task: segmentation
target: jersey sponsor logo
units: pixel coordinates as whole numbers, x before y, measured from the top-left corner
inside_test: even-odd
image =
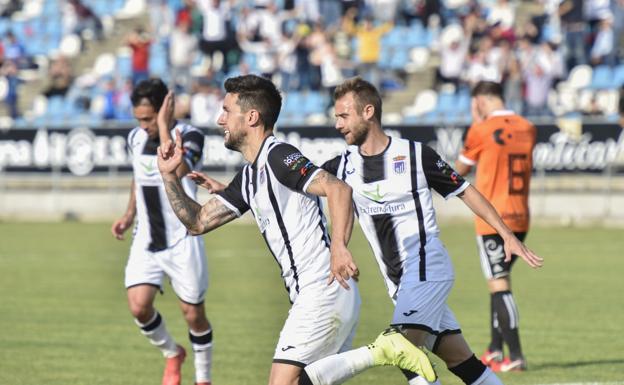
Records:
[[[145,163],[141,161],[139,162],[142,167],[144,172],[146,176],[152,176],[156,175],[158,171],[154,164],[154,160],[149,160],[151,161],[145,162]]]
[[[354,173],[355,172],[355,168],[350,169],[352,170],[348,170],[347,169],[346,174],[350,175]]]
[[[436,161],[436,165],[441,172],[445,175],[449,177],[454,184],[458,184],[459,182],[459,175],[444,161],[440,159]]]
[[[393,160],[393,169],[395,174],[403,174],[405,171],[405,162],[406,156],[400,155],[401,156],[394,157]]]
[[[376,186],[376,190],[372,191],[362,191],[362,194],[369,199],[374,201],[378,203],[386,203],[386,202],[382,200],[386,194],[386,193],[383,194],[379,192],[380,186],[378,183]]]
[[[360,213],[370,215],[389,214],[393,214],[405,211],[407,207],[405,203],[399,203],[397,204],[385,204],[382,206],[378,206],[360,207]]]
[[[267,228],[270,224],[270,218],[267,217],[263,217],[261,211],[256,208],[254,208],[255,216],[257,223],[259,229],[261,233],[264,233]]]
[[[299,152],[295,152],[297,153],[292,153],[287,155],[283,160],[284,164],[288,167],[295,165],[298,160],[304,156]]]
[[[296,347],[291,345],[287,345],[289,346],[283,347],[280,349],[284,352],[291,349],[295,349]]]
[[[511,134],[503,135],[504,131],[504,129],[500,128],[496,129],[493,133],[493,138],[496,143],[500,145],[505,145],[506,143],[503,138],[511,139],[512,135]]]
[[[303,167],[299,169],[301,176],[306,176],[309,171],[313,166],[313,163],[309,161],[303,166]]]
[[[418,310],[410,310],[407,312],[403,312],[403,315],[407,317],[408,317],[418,312]]]

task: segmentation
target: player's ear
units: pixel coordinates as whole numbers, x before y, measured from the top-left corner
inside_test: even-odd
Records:
[[[254,126],[260,123],[260,115],[258,111],[254,109],[250,109],[247,113],[247,122],[249,126]]]
[[[364,106],[363,111],[363,117],[367,120],[368,120],[372,119],[375,113],[375,108],[372,104],[368,104]]]

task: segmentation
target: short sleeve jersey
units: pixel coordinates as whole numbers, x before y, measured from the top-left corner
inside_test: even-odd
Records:
[[[318,284],[325,284],[329,276],[330,256],[329,248],[330,242],[320,198],[306,192],[308,186],[320,169],[313,164],[296,148],[289,144],[279,141],[273,136],[269,136],[264,142],[254,164],[244,166],[227,187],[216,195],[222,202],[239,216],[250,210],[265,241],[280,268],[291,302],[295,301],[300,291],[309,285]]]
[[[447,199],[463,192],[469,186],[431,147],[404,139],[391,138],[387,148],[379,155],[367,156],[360,154],[357,146],[350,146],[339,156],[325,163],[322,167],[351,186],[359,222],[372,249],[385,280],[390,297],[394,297],[401,282],[412,281],[445,281],[454,279],[452,264],[447,252],[438,238],[439,230],[435,216],[431,189]]]
[[[137,220],[134,241],[144,244],[145,249],[152,251],[159,251],[170,247],[187,235],[187,229],[179,220],[171,207],[165,191],[163,181],[157,165],[157,149],[160,144],[158,139],[154,140],[148,137],[147,132],[139,127],[135,127],[128,135],[128,149],[132,159],[137,211]],[[199,129],[187,124],[178,123],[171,131],[171,135],[175,138],[175,129],[181,130],[184,152],[184,160],[191,170],[199,170],[201,166],[204,141],[204,135]],[[182,184],[187,194],[196,200],[196,185],[188,178],[182,178]]]
[[[460,161],[468,165],[476,166],[476,187],[493,205],[511,230],[515,232],[527,232],[529,225],[529,213],[528,200],[531,174],[532,170],[532,153],[536,139],[536,129],[532,123],[520,116],[510,111],[501,111],[493,112],[485,121],[470,127],[467,133],[463,149],[459,157]],[[493,234],[497,232],[483,220],[477,216],[476,221],[476,230],[479,235]]]

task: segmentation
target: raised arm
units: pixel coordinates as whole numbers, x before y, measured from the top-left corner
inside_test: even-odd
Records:
[[[359,271],[347,246],[351,236],[353,225],[353,215],[352,192],[351,187],[324,170],[320,170],[314,177],[307,187],[307,192],[319,196],[326,196],[328,203],[329,213],[331,220],[331,265],[329,283],[336,279],[343,287],[348,288],[347,280],[351,277],[357,278]]]
[[[484,220],[497,231],[504,241],[504,248],[506,257],[504,261],[510,261],[512,254],[518,255],[530,266],[534,268],[541,267],[543,263],[543,259],[527,248],[514,234],[506,225],[495,209],[479,191],[472,186],[468,186],[459,196],[466,205],[478,216]]]
[[[182,223],[186,226],[190,233],[196,235],[205,233],[214,229],[236,218],[238,214],[229,208],[216,197],[211,199],[203,207],[188,196],[184,190],[176,171],[183,162],[183,156],[182,141],[180,132],[176,130],[176,138],[175,145],[168,150],[158,147],[158,166],[163,178],[165,189],[173,210]]]

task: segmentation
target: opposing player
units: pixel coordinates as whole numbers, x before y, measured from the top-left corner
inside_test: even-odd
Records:
[[[468,174],[476,164],[476,187],[494,206],[507,226],[513,231],[518,239],[524,240],[529,228],[529,211],[528,200],[530,179],[532,170],[532,153],[536,138],[536,129],[532,123],[504,107],[502,86],[498,83],[482,81],[475,86],[472,92],[472,106],[473,124],[468,130],[463,149],[456,163],[457,172],[462,176]],[[520,344],[518,310],[511,289],[510,275],[512,266],[517,257],[514,253],[510,259],[506,258],[507,240],[483,219],[476,217],[477,240],[483,273],[488,281],[491,302],[490,313],[491,341],[481,360],[495,371],[516,371],[525,370],[527,366]],[[503,357],[503,341],[508,346],[510,357]]]
[[[171,142],[173,129],[180,132],[185,155],[179,166],[174,172],[180,177],[201,166],[204,136],[198,129],[186,124],[176,123],[173,118],[173,97],[161,79],[151,79],[139,83],[133,91],[131,97],[134,115],[140,125],[129,133],[128,144],[132,157],[134,176],[126,213],[112,225],[111,231],[117,239],[123,239],[124,232],[137,220],[132,244],[125,272],[125,283],[130,311],[142,333],[167,359],[162,381],[163,385],[180,385],[181,367],[186,355],[185,350],[177,344],[167,330],[162,315],[153,307],[156,293],[163,290],[163,281],[168,275],[173,289],[179,300],[183,315],[189,327],[189,336],[194,354],[196,385],[208,385],[211,381],[212,330],[204,309],[204,297],[208,282],[204,244],[201,237],[189,235],[185,227],[174,214],[165,194],[162,178],[157,168],[157,147]],[[197,185],[185,177],[181,183],[185,191],[194,198]]]
[[[229,78],[225,83],[226,94],[218,123],[224,131],[225,147],[242,153],[248,162],[225,189],[202,206],[189,197],[182,187],[178,170],[183,158],[182,137],[178,135],[174,146],[159,148],[158,165],[164,180],[167,195],[175,212],[192,234],[201,234],[212,230],[251,210],[270,251],[279,265],[292,306],[276,347],[269,381],[270,385],[338,384],[367,368],[378,365],[393,365],[418,372],[430,380],[435,380],[435,373],[426,355],[407,341],[398,331],[391,329],[381,334],[373,344],[347,352],[353,338],[359,312],[360,300],[356,282],[352,278],[359,273],[347,246],[353,225],[351,188],[328,173],[316,167],[293,146],[279,141],[273,135],[273,127],[281,109],[281,95],[269,80],[253,75]],[[327,196],[332,225],[331,243],[319,196]]]
[[[334,91],[336,128],[345,137],[348,147],[342,154],[324,164],[323,168],[346,182],[353,190],[353,197],[361,226],[370,244],[386,283],[389,294],[395,304],[392,325],[400,328],[411,342],[418,346],[424,345],[445,361],[448,368],[466,384],[492,385],[501,383],[494,373],[475,357],[463,337],[458,323],[446,302],[454,280],[454,274],[450,258],[440,239],[432,199],[431,188],[447,199],[457,196],[476,214],[490,224],[506,240],[505,253],[507,260],[514,254],[520,255],[532,267],[539,267],[543,260],[526,248],[514,235],[483,196],[460,176],[431,148],[418,142],[388,137],[381,127],[382,103],[379,92],[369,83],[357,77],[346,81]],[[422,378],[406,372],[410,384],[424,383]]]

